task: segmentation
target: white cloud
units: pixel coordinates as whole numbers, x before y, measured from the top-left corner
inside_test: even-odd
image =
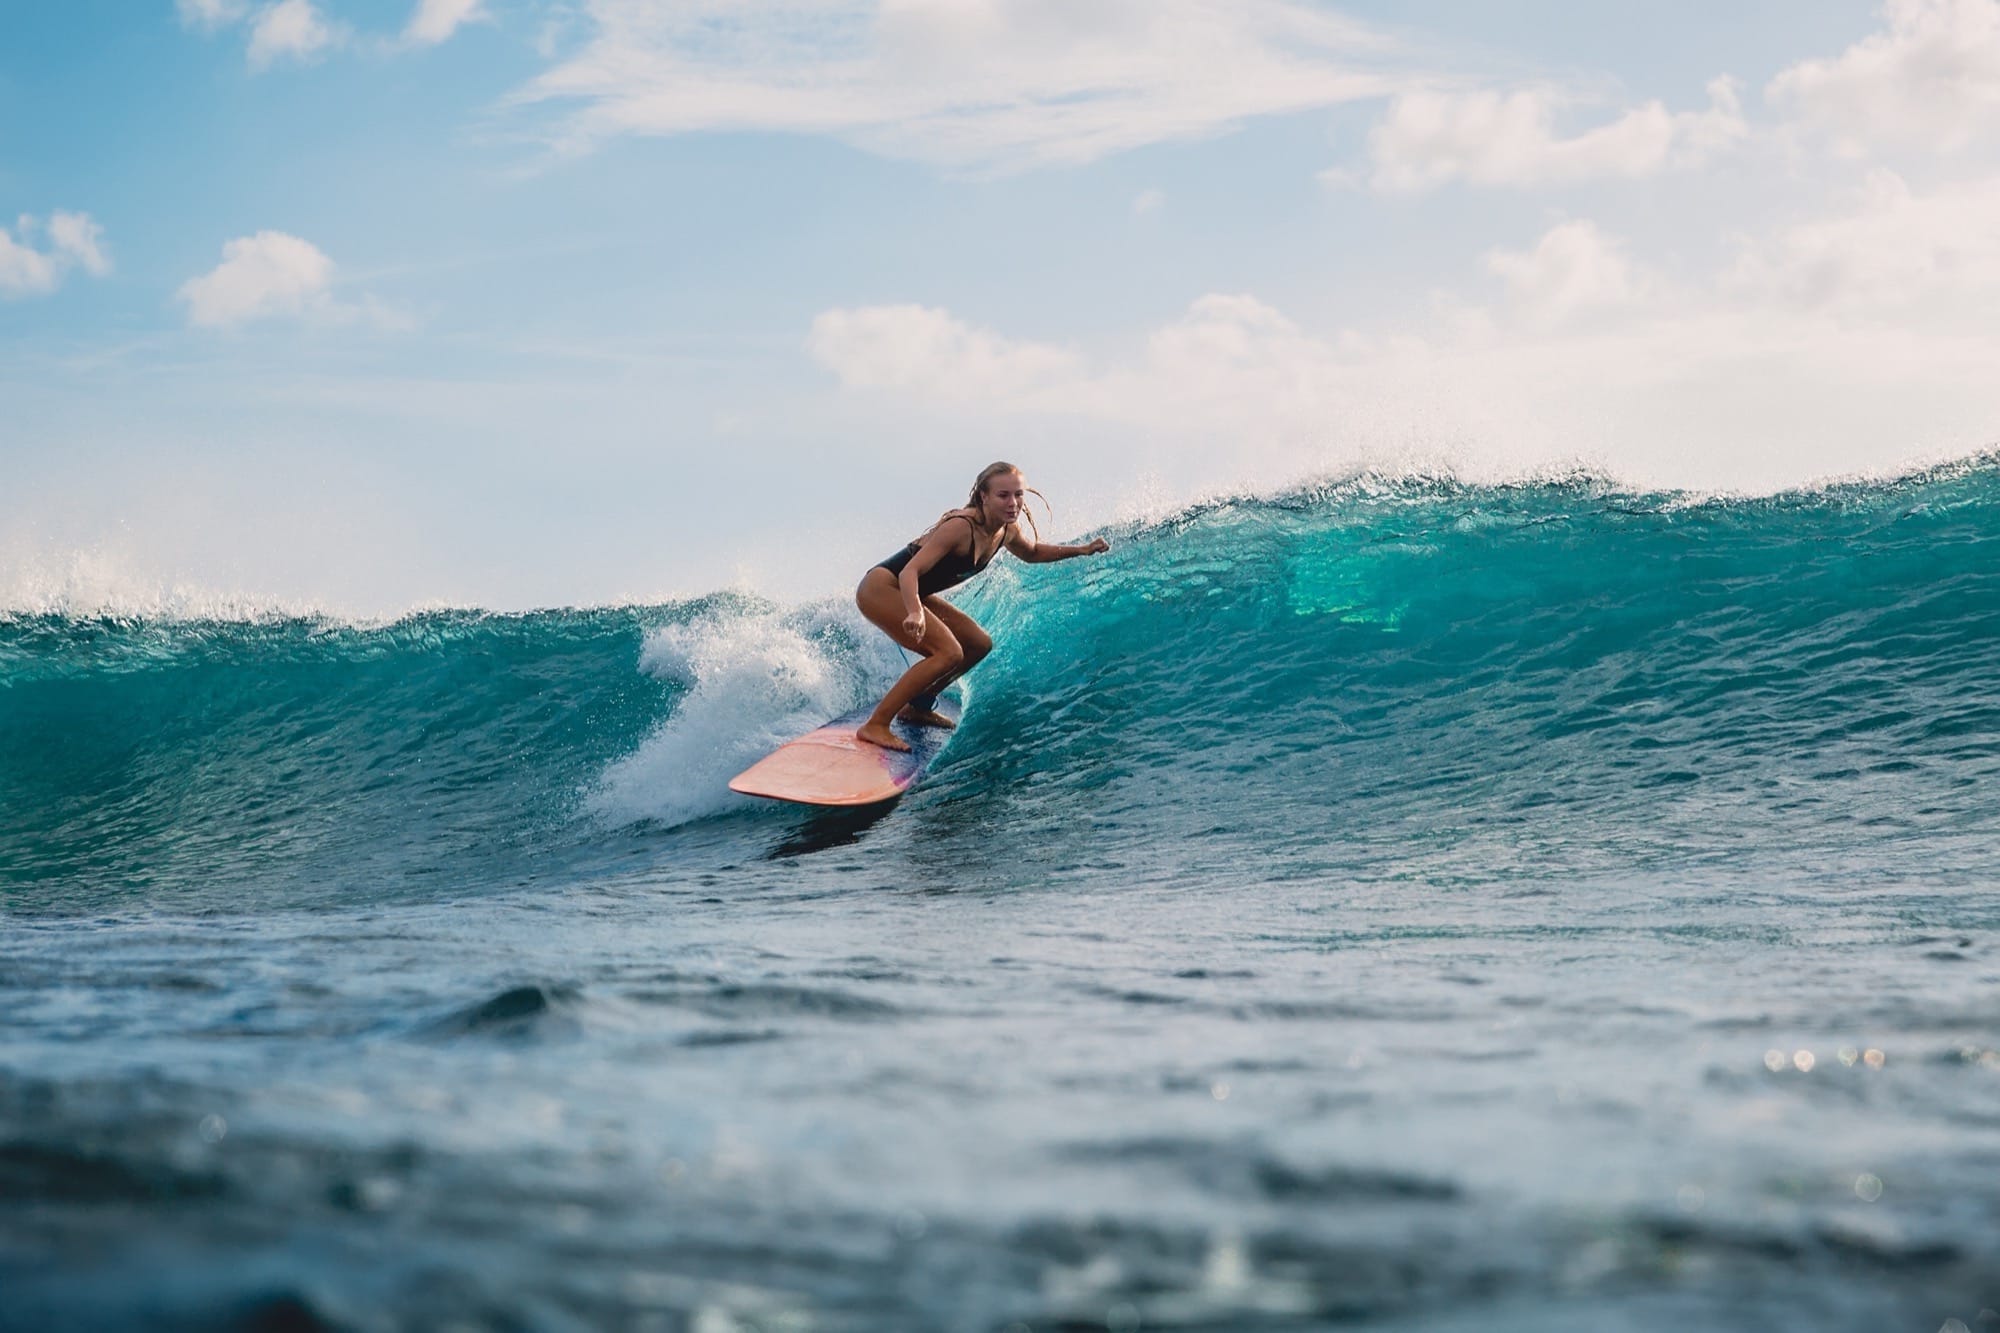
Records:
[[[967,324],[947,311],[912,305],[827,311],[815,319],[807,350],[848,389],[982,414],[1064,414],[1178,432],[1196,429],[1255,431],[1281,419],[1297,424],[1317,416],[1329,372],[1340,362],[1343,350],[1311,337],[1277,309],[1245,294],[1211,294],[1196,300],[1181,318],[1148,333],[1137,361],[1094,366],[1080,353],[1058,345],[1012,338]]]
[[[1321,416],[1326,389],[1341,360],[1342,349],[1311,336],[1280,311],[1251,295],[1216,293],[1198,298],[1181,318],[1150,332],[1144,344],[1144,356],[1136,366],[1117,368],[1086,386],[1080,400],[1093,414],[1120,417],[1132,411],[1159,411],[1180,430],[1191,428],[1235,435],[1238,430],[1290,434]],[[1152,394],[1154,406],[1141,406]]]
[[[1885,172],[1841,208],[1746,241],[1743,257],[1702,276],[1669,280],[1589,219],[1562,222],[1522,249],[1490,251],[1482,267],[1503,282],[1506,298],[1489,308],[1441,297],[1432,318],[1409,328],[1316,332],[1253,295],[1213,293],[1144,336],[1095,349],[1061,347],[971,326],[946,310],[905,307],[829,312],[816,322],[810,350],[893,433],[900,413],[921,411],[922,430],[1006,433],[1031,413],[1037,439],[1072,441],[1185,485],[1281,484],[1311,470],[1418,464],[1483,478],[1585,463],[1639,484],[1762,490],[1990,447],[2000,428],[2000,228],[2000,178],[1916,192]]]
[[[1917,195],[1895,173],[1873,171],[1851,206],[1839,214],[1791,225],[1745,255],[1729,277],[1733,290],[1743,297],[1853,318],[1907,321],[1914,314],[1931,325],[1959,319],[1980,327],[1996,327],[2000,308],[2000,179],[1957,183]]]
[[[257,319],[333,312],[335,307],[330,294],[334,273],[334,263],[312,243],[282,232],[264,231],[226,243],[222,261],[215,269],[182,285],[177,296],[187,304],[189,323],[201,327],[227,328]]]
[[[51,293],[59,287],[72,267],[80,265],[93,276],[104,276],[112,267],[102,248],[102,229],[88,214],[57,211],[44,224],[25,214],[17,222],[18,238],[0,225],[0,298],[14,298]],[[37,230],[46,230],[51,248],[46,251],[35,248],[30,239]]]
[[[1134,198],[1131,206],[1134,214],[1143,215],[1157,211],[1163,206],[1166,200],[1166,194],[1159,188],[1148,188]]]
[[[483,0],[420,0],[404,32],[405,41],[423,45],[439,44],[449,39],[463,24],[484,17]]]
[[[1370,137],[1371,182],[1379,191],[1416,192],[1459,180],[1490,187],[1569,183],[1588,179],[1651,176],[1669,167],[1697,165],[1742,139],[1747,134],[1734,81],[1719,77],[1708,85],[1709,108],[1698,112],[1671,113],[1658,101],[1646,103],[1611,122],[1564,139],[1554,130],[1555,113],[1569,100],[1555,89],[1531,88],[1505,94],[1488,91],[1465,93],[1419,92],[1398,97]],[[1329,178],[1337,184],[1351,179],[1351,173],[1335,170]]]
[[[1551,228],[1529,252],[1511,252],[1497,249],[1486,255],[1486,268],[1506,283],[1521,312],[1532,322],[1552,325],[1583,313],[1627,305],[1652,291],[1654,283],[1650,276],[1636,269],[1619,242],[1604,235],[1592,220],[1572,220]]]
[[[258,12],[253,22],[247,54],[252,69],[264,69],[283,57],[308,62],[344,40],[344,32],[328,24],[310,0],[280,0]]]
[[[1371,29],[1297,0],[1099,0],[1088,5],[1067,0],[593,0],[594,38],[580,54],[539,77],[520,98],[581,102],[566,129],[573,144],[613,135],[748,130],[833,135],[880,153],[961,169],[998,170],[1081,163],[1145,144],[1217,134],[1255,117],[1386,95],[1401,84],[1386,71],[1397,53]]]
[[[248,22],[247,60],[253,69],[262,71],[285,59],[308,64],[330,51],[354,44],[355,34],[349,26],[329,20],[313,0],[269,0],[254,7],[249,0],[176,0],[183,25],[211,31]],[[401,46],[432,46],[448,41],[464,24],[488,19],[487,0],[416,0],[401,36]],[[398,43],[385,37],[368,40],[367,49],[384,52],[396,50]]]
[[[58,211],[51,215],[48,225],[50,239],[57,252],[72,259],[93,276],[105,276],[112,267],[102,248],[102,227],[86,214]]]
[[[16,241],[5,227],[0,227],[0,297],[13,298],[52,292],[60,283],[60,266],[55,258]]]
[[[243,0],[177,0],[177,10],[183,25],[211,30],[232,24],[242,18],[247,11]]]
[[[1032,392],[1040,386],[1073,373],[1078,363],[1073,354],[1056,347],[1010,340],[970,326],[941,310],[913,304],[828,310],[814,320],[807,342],[808,352],[851,388],[912,390],[922,394],[934,386],[947,396],[1005,397]]]
[[[1836,58],[1804,61],[1779,73],[1767,87],[1767,99],[1795,115],[1806,127],[1829,136],[1841,151],[1858,156],[1871,144],[1920,145],[1949,151],[1962,147],[1980,132],[1992,130],[2000,107],[2000,0],[1886,0],[1882,10],[1887,28],[1856,43]]]
[[[1275,366],[1294,365],[1317,354],[1313,344],[1296,324],[1273,307],[1248,294],[1209,294],[1194,301],[1183,318],[1154,332],[1146,342],[1150,362],[1176,375],[1214,367],[1259,371]]]

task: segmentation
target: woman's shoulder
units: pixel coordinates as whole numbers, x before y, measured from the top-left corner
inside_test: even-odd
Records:
[[[968,535],[968,528],[974,526],[970,509],[955,509],[944,512],[912,545],[920,545],[941,536],[953,545],[959,544]],[[969,527],[962,528],[953,520],[964,519]]]

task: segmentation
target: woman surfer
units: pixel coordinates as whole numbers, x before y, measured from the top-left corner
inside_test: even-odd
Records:
[[[1032,493],[1018,467],[997,461],[979,473],[965,508],[949,511],[922,537],[867,571],[855,593],[860,612],[899,645],[922,655],[891,688],[856,735],[865,741],[897,751],[911,747],[892,732],[888,723],[898,717],[918,725],[950,727],[953,722],[934,711],[938,693],[990,653],[992,638],[969,616],[937,595],[985,569],[1003,545],[1023,562],[1044,563],[1110,550],[1101,537],[1083,545],[1046,545],[1022,534],[1017,522],[1025,515],[1034,529],[1033,515],[1024,513],[1026,496]]]

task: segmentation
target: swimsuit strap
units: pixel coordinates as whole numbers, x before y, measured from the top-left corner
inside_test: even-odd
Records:
[[[992,550],[988,552],[984,560],[978,559],[977,542],[981,529],[967,514],[955,512],[947,516],[947,521],[951,518],[957,518],[967,522],[972,535],[972,543],[969,556],[974,562],[973,567],[975,572],[985,569],[997,555],[1001,543],[996,542]]]

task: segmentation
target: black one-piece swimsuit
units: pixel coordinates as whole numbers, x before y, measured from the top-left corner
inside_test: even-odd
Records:
[[[999,547],[997,543],[984,561],[975,562],[971,555],[952,551],[946,553],[930,568],[919,576],[919,596],[929,596],[956,586],[983,570],[997,554]],[[922,546],[920,539],[911,543],[874,567],[886,569],[897,577]],[[952,515],[967,522],[969,527],[973,527],[971,520],[961,515]],[[977,547],[977,529],[974,527],[973,548]]]

